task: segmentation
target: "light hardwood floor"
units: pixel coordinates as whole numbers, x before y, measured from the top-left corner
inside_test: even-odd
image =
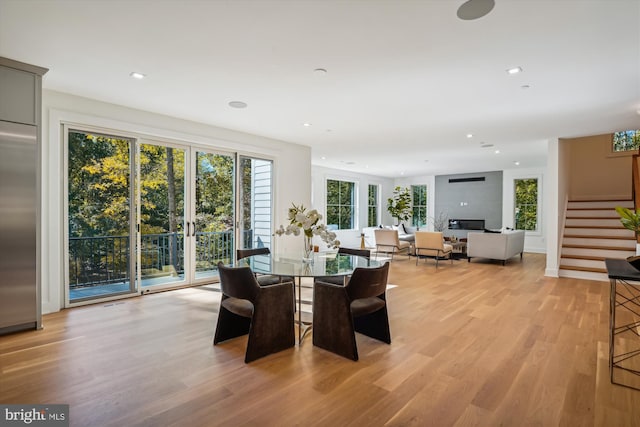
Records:
[[[389,282],[398,286],[388,291],[392,344],[388,346],[358,334],[359,362],[353,362],[313,346],[309,335],[301,345],[246,365],[243,361],[246,337],[211,346],[220,294],[208,288],[190,288],[67,310],[44,317],[45,329],[0,337],[0,403],[69,403],[72,426],[388,426],[640,426],[640,392],[610,384],[607,370],[609,283],[544,277],[544,255],[526,253],[522,262],[516,256],[505,265],[483,260],[442,262],[436,271],[433,261],[415,267],[415,259],[398,258],[391,265]]]

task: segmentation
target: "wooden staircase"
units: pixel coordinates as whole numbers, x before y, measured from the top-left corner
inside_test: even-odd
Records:
[[[623,259],[636,254],[636,241],[634,232],[623,227],[615,210],[615,206],[623,206],[633,209],[633,200],[604,200],[602,201],[569,201],[566,214],[561,253],[559,276],[593,280],[608,281],[604,262],[604,258],[618,258]]]

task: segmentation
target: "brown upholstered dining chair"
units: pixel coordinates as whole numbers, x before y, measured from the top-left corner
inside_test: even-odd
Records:
[[[221,261],[218,266],[222,296],[213,343],[215,345],[226,340],[248,334],[248,340],[244,363],[248,363],[259,358],[295,346],[294,320],[293,283],[289,282],[280,283],[261,287],[249,267],[226,267]]]
[[[370,259],[370,250],[366,249],[360,249],[340,247],[338,249],[338,254],[353,255],[364,257],[368,260]],[[314,281],[321,281],[330,283],[334,283],[340,285],[345,285],[345,280],[344,276],[319,276],[321,277],[316,277]]]
[[[237,260],[239,260],[250,256],[259,255],[270,255],[270,249],[266,247],[262,247],[260,248],[238,249],[236,251],[236,256]]]
[[[259,284],[262,286],[266,286],[278,283],[287,282],[291,281],[295,283],[294,277],[288,276],[284,276],[282,277],[273,275],[263,274],[255,274]],[[236,259],[240,260],[247,257],[258,255],[270,255],[270,249],[266,247],[261,248],[241,249],[236,249]]]
[[[358,355],[355,331],[389,344],[391,340],[386,300],[386,289],[389,266],[389,262],[385,262],[384,266],[372,268],[356,268],[347,284],[343,286],[325,282],[315,282],[314,287],[313,310],[313,341],[314,345],[342,356],[357,361]]]

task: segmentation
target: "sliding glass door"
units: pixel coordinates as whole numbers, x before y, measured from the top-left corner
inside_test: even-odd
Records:
[[[203,282],[212,277],[217,277],[217,263],[221,261],[227,264],[233,260],[235,233],[235,155],[223,154],[201,150],[195,151],[193,170],[195,171],[193,207],[189,230],[187,235],[192,237],[191,242],[191,253],[195,254],[194,263],[195,281]]]
[[[139,194],[138,213],[140,227],[138,247],[138,266],[143,291],[175,286],[186,283],[185,268],[185,182],[187,149],[179,147],[174,147],[157,143],[152,144],[145,141],[139,145],[139,169],[138,190]]]
[[[66,159],[67,179],[67,304],[71,305],[182,286],[217,282],[217,262],[229,263],[233,261],[236,248],[271,247],[272,231],[272,161],[206,149],[201,147],[73,129],[65,126],[68,154]]]
[[[135,244],[135,212],[133,208],[134,192],[132,181],[134,166],[134,143],[132,139],[73,130],[66,132],[68,149],[67,164],[67,210],[68,246],[67,257],[68,279],[68,298],[71,303],[86,300],[135,293],[135,260],[133,248]]]

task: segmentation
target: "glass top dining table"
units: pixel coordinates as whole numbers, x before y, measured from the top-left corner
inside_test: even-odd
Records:
[[[314,278],[331,276],[343,277],[346,283],[346,277],[352,274],[356,268],[369,268],[378,267],[383,264],[379,261],[360,256],[331,252],[315,252],[311,259],[307,260],[288,254],[281,255],[277,254],[248,256],[230,265],[237,267],[249,266],[254,273],[291,277],[295,278],[294,289],[297,288],[295,300],[297,304],[298,346],[302,343],[304,337],[311,327],[312,319],[312,294],[313,285],[303,285],[303,278]],[[305,312],[306,319],[302,319]]]
[[[382,264],[378,261],[359,256],[335,253],[336,252],[318,252],[313,254],[311,260],[304,260],[300,257],[296,257],[289,254],[285,255],[272,254],[270,255],[256,255],[245,258],[234,263],[233,266],[249,266],[255,273],[281,276],[306,277],[341,276],[346,276],[351,275],[356,268],[366,268],[377,267]]]

